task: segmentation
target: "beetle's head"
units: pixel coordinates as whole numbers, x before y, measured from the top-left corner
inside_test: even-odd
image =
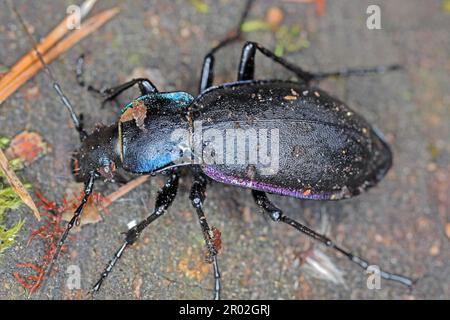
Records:
[[[117,138],[117,125],[113,125],[108,127],[100,127],[95,129],[93,133],[86,137],[81,146],[72,156],[72,169],[76,180],[82,182],[87,181],[93,172],[97,175],[102,177],[106,180],[113,180],[116,169],[119,164],[120,158],[117,148],[118,139]]]

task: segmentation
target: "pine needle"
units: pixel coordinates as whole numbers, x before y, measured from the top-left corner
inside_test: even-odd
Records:
[[[82,23],[81,28],[74,31],[65,38],[44,53],[43,57],[45,62],[49,63],[65,52],[78,42],[95,31],[120,12],[118,7],[112,9],[106,10],[96,15]],[[15,78],[4,84],[4,79],[8,76],[8,72],[0,81],[0,104],[2,103],[19,88],[42,69],[42,64],[37,59],[33,63],[24,69],[14,71]],[[43,41],[48,41],[53,42],[55,38],[51,37],[49,41],[48,37]],[[36,59],[33,48],[31,55]],[[49,46],[45,42],[45,47]],[[13,66],[11,70],[16,69]]]
[[[40,53],[44,54],[62,38],[65,36],[68,31],[71,31],[67,29],[68,22],[75,16],[75,12],[74,14],[68,16],[62,21],[38,44],[37,49]],[[34,63],[39,62],[36,54],[33,49],[18,61],[0,80],[0,88],[2,88],[6,85],[13,80],[31,65]],[[81,7],[81,18],[87,15],[94,4],[97,0],[88,0],[83,3]]]

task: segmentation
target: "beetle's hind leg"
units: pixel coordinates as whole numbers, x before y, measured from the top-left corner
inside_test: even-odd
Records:
[[[194,179],[190,194],[190,198],[191,202],[195,209],[196,209],[203,235],[207,251],[206,261],[213,264],[214,284],[214,299],[219,301],[221,292],[220,273],[217,259],[218,249],[216,242],[221,239],[214,239],[213,231],[209,225],[206,219],[205,215],[203,211],[203,203],[205,199],[205,194],[207,183],[207,177],[200,173],[196,173]]]
[[[277,55],[263,46],[255,42],[248,42],[243,46],[238,73],[238,80],[242,81],[245,80],[250,80],[254,79],[255,63],[256,50],[260,51],[263,55],[286,68],[288,70],[292,72],[301,80],[307,84],[313,80],[320,80],[331,77],[338,77],[359,76],[376,73],[382,73],[400,69],[399,65],[352,68],[344,69],[338,71],[313,73],[304,70],[298,66]]]
[[[121,246],[116,252],[102,273],[99,279],[90,291],[92,293],[98,292],[103,282],[110,273],[120,258],[127,247],[135,243],[144,229],[157,219],[162,216],[173,202],[177,194],[179,178],[179,174],[177,170],[170,171],[170,176],[163,188],[158,191],[154,209],[151,215],[126,232],[125,240]]]
[[[252,190],[253,197],[257,205],[263,209],[265,213],[269,215],[272,220],[278,222],[282,222],[287,224],[310,237],[321,242],[327,246],[339,252],[348,258],[349,260],[365,270],[367,270],[371,263],[359,257],[335,244],[332,240],[323,235],[319,234],[313,230],[298,222],[284,215],[282,211],[273,204],[268,198],[265,192],[254,190]],[[387,280],[398,282],[409,287],[413,287],[414,281],[411,279],[404,276],[380,270],[380,276]]]

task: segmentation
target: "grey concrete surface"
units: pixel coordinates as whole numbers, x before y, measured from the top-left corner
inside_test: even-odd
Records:
[[[385,133],[394,150],[394,166],[379,186],[356,198],[338,202],[317,202],[277,197],[272,197],[286,213],[317,229],[327,220],[329,236],[373,262],[389,270],[421,279],[412,292],[398,284],[382,281],[380,290],[369,290],[366,285],[367,275],[342,257],[317,244],[314,248],[323,251],[337,268],[345,272],[345,286],[314,278],[297,259],[295,254],[312,247],[312,242],[301,234],[265,220],[253,202],[248,190],[213,183],[209,188],[205,208],[209,221],[222,231],[223,248],[219,256],[223,281],[223,299],[450,299],[450,244],[444,229],[449,222],[450,130],[450,13],[443,11],[439,0],[357,1],[329,1],[324,16],[316,17],[313,6],[285,1],[257,1],[251,12],[251,19],[262,18],[270,5],[283,8],[286,24],[299,24],[308,33],[309,48],[287,55],[288,59],[312,71],[326,71],[345,67],[400,63],[405,70],[384,75],[323,81],[321,86],[362,114]],[[147,75],[162,90],[185,90],[195,94],[203,56],[212,45],[236,25],[243,3],[235,0],[209,1],[210,13],[199,13],[186,1],[100,1],[93,12],[118,5],[122,11],[115,19],[77,45],[50,65],[79,112],[86,114],[86,126],[91,128],[97,123],[111,123],[117,115],[117,105],[111,104],[100,110],[100,99],[76,85],[74,69],[76,59],[82,52],[87,54],[87,81],[98,86],[112,86],[138,75]],[[211,268],[200,261],[203,253],[202,239],[195,213],[187,199],[191,179],[188,175],[182,178],[180,194],[167,215],[148,228],[137,245],[127,251],[96,298],[101,299],[209,299],[212,295]],[[38,224],[25,208],[8,214],[9,224],[24,216],[27,220],[16,244],[0,258],[0,299],[80,299],[96,279],[120,244],[128,221],[145,217],[152,208],[157,189],[163,182],[162,177],[156,177],[113,204],[102,222],[84,226],[69,245],[70,254],[60,258],[58,275],[50,279],[47,289],[29,298],[11,274],[18,270],[16,264],[36,261],[44,249],[38,240],[27,247],[26,238]],[[0,106],[0,135],[12,136],[26,129],[40,133],[52,146],[52,152],[21,173],[21,177],[52,199],[60,199],[73,180],[69,166],[70,153],[78,146],[77,133],[70,127],[69,118],[56,97],[42,71]],[[38,38],[48,33],[63,17],[71,1],[19,1],[14,1],[27,22],[34,27],[34,36]],[[30,49],[30,45],[6,4],[0,1],[0,64],[9,66]],[[223,50],[217,57],[217,82],[234,80],[242,42]],[[263,58],[257,57],[257,77],[288,78],[289,74]],[[365,23],[367,5],[375,3],[381,7],[382,30],[368,30]],[[82,290],[69,290],[66,286],[69,265],[80,266]],[[275,42],[272,32],[255,32],[244,35],[273,49]],[[118,187],[99,183],[96,189],[106,194]],[[38,95],[29,99],[26,91],[38,87]],[[121,104],[133,96],[123,95]]]

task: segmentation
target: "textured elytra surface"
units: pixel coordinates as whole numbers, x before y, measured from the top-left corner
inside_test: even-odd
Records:
[[[288,55],[289,59],[309,70],[327,71],[352,66],[401,63],[405,71],[379,76],[324,81],[319,86],[340,99],[384,132],[393,150],[394,164],[385,179],[376,187],[356,198],[335,202],[302,201],[285,197],[272,197],[284,212],[319,230],[326,216],[329,221],[328,235],[367,258],[394,271],[417,277],[426,275],[411,292],[398,285],[382,282],[381,290],[367,290],[365,274],[327,250],[323,250],[336,266],[345,272],[346,288],[308,276],[295,260],[296,252],[309,247],[312,242],[285,227],[264,221],[247,190],[215,184],[209,186],[205,209],[209,221],[222,231],[223,249],[220,254],[225,298],[308,298],[331,299],[355,298],[374,299],[448,298],[449,245],[444,229],[448,220],[449,124],[448,61],[450,49],[448,13],[442,12],[441,1],[377,1],[382,10],[382,30],[368,30],[365,25],[367,6],[374,1],[328,1],[326,15],[316,18],[313,6],[260,0],[251,13],[251,18],[260,19],[274,3],[286,12],[286,23],[298,23],[308,32],[311,48]],[[242,1],[224,1],[215,6],[211,0],[209,14],[199,14],[184,1],[116,1],[100,2],[94,12],[118,4],[122,11],[116,19],[64,55],[52,65],[66,92],[86,118],[86,126],[93,128],[96,123],[110,124],[117,120],[118,110],[138,94],[133,93],[120,99],[120,107],[113,104],[99,110],[100,100],[77,86],[73,74],[76,58],[83,52],[89,54],[86,80],[99,86],[112,86],[144,73],[162,90],[184,90],[196,95],[202,57],[213,44],[235,25]],[[212,283],[210,268],[201,264],[203,245],[195,212],[190,206],[188,195],[191,179],[184,176],[178,198],[167,214],[146,231],[137,246],[127,252],[97,298],[153,299],[210,298]],[[70,154],[79,146],[78,137],[69,123],[68,116],[53,93],[45,74],[41,73],[0,107],[0,134],[12,136],[28,128],[39,132],[53,147],[52,153],[22,173],[22,177],[53,199],[60,199],[72,181],[69,162]],[[84,226],[70,247],[70,254],[61,259],[59,272],[41,298],[79,298],[94,282],[123,239],[121,234],[130,220],[144,218],[152,208],[156,191],[165,180],[153,177],[149,182],[115,203],[102,223]],[[26,247],[28,233],[38,225],[24,208],[10,215],[11,223],[21,216],[27,220],[17,245],[4,255],[0,263],[0,296],[9,299],[26,298],[25,294],[12,276],[12,272],[21,271],[15,264],[33,261],[43,254],[39,242]],[[51,1],[15,1],[37,38],[45,36],[64,15],[67,3]],[[0,2],[0,62],[9,67],[31,46],[4,2]],[[217,82],[234,80],[241,46],[234,45],[217,56]],[[289,78],[288,73],[258,56],[257,78]],[[67,270],[70,265],[80,266],[82,290],[70,290],[66,288]],[[275,43],[272,33],[247,33],[245,37],[274,49]],[[108,193],[116,187],[99,183],[96,190]],[[27,94],[36,86],[40,94],[30,99]]]
[[[203,142],[214,156],[204,165],[205,172],[211,177],[221,182],[250,187],[277,194],[289,195],[308,199],[339,199],[356,195],[373,185],[386,173],[391,164],[391,153],[388,146],[378,137],[366,120],[342,103],[319,89],[291,82],[249,82],[245,83],[225,85],[205,92],[193,103],[194,119],[201,122],[202,130],[215,130],[218,134],[209,140],[203,137]],[[264,163],[261,156],[267,154],[270,159],[269,163]],[[276,136],[268,137],[267,131]]]

